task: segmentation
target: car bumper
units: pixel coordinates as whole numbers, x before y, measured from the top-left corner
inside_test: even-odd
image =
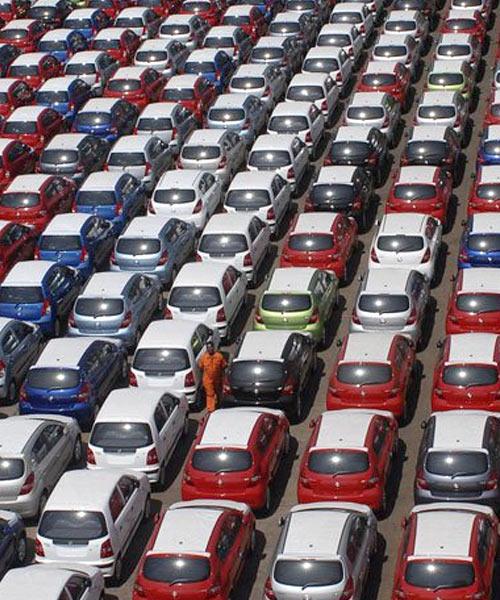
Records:
[[[76,328],[68,327],[67,333],[68,337],[103,337],[110,338],[125,345],[131,345],[134,340],[134,331],[130,328],[112,332],[106,331],[105,328],[102,332],[97,330],[94,332],[85,333]]]
[[[258,323],[254,321],[254,330],[259,331],[285,330],[288,331],[297,331],[301,333],[309,334],[317,343],[321,338],[323,328],[321,324],[313,324],[301,326],[295,326],[291,323],[281,326],[277,325],[273,326],[268,325],[264,323]]]
[[[497,320],[494,324],[490,322],[486,322],[462,323],[455,323],[448,318],[446,321],[446,334],[468,333],[479,332],[493,333],[500,334],[500,320]]]
[[[36,414],[59,415],[67,416],[76,419],[79,424],[87,423],[91,417],[92,413],[93,404],[85,403],[69,403],[63,407],[59,404],[53,407],[47,406],[40,407],[28,402],[19,402],[19,414],[24,415]]]
[[[397,396],[392,398],[379,398],[373,399],[368,393],[366,397],[360,395],[358,400],[351,398],[343,398],[328,391],[326,401],[326,410],[337,410],[357,408],[362,409],[368,409],[390,411],[397,418],[401,418],[404,411],[405,398],[401,396]]]
[[[115,559],[109,559],[92,561],[88,560],[74,560],[70,561],[77,565],[86,566],[98,568],[101,572],[104,578],[109,578],[113,576],[115,563]],[[35,562],[38,564],[58,566],[56,565],[69,562],[63,559],[57,560],[44,557],[35,556]]]
[[[274,399],[263,399],[256,396],[255,400],[250,399],[240,400],[232,395],[224,395],[222,403],[223,405],[228,407],[249,406],[259,406],[269,408],[275,408],[282,409],[286,411],[291,411],[295,407],[296,401],[296,396],[295,395],[281,395]]]
[[[369,489],[356,492],[352,491],[339,493],[334,493],[335,487],[330,491],[322,491],[304,487],[299,481],[297,492],[298,501],[300,504],[305,503],[331,501],[360,503],[369,506],[372,510],[376,511],[380,510],[382,506],[383,488],[379,486]]]
[[[430,261],[426,263],[413,264],[409,263],[384,263],[386,262],[377,263],[370,260],[369,263],[369,269],[374,270],[387,269],[388,267],[392,269],[403,270],[407,271],[412,270],[418,271],[420,273],[429,281],[432,279],[434,270],[434,263]]]
[[[432,412],[435,412],[451,410],[478,410],[498,412],[500,404],[500,398],[495,399],[495,396],[492,396],[488,399],[483,399],[475,397],[468,399],[458,397],[454,399],[448,399],[439,397],[434,394],[432,395],[431,404]]]
[[[440,494],[433,493],[431,490],[416,488],[414,493],[415,503],[420,504],[425,504],[439,502],[461,502],[479,504],[490,506],[496,510],[500,507],[500,495],[498,490],[484,491],[477,494],[472,494],[469,496],[465,494],[453,495],[451,492],[450,495]]]
[[[218,493],[210,491],[200,490],[194,485],[189,485],[183,482],[181,493],[183,501],[208,499],[227,500],[244,503],[254,510],[259,510],[265,505],[265,501],[267,485],[264,483],[254,486],[250,486],[241,490],[234,490],[226,492],[222,491]]]
[[[159,467],[154,467],[150,468],[146,467],[137,467],[129,466],[125,464],[121,465],[113,466],[108,465],[104,466],[94,465],[86,463],[86,469],[97,471],[118,469],[119,470],[125,470],[130,471],[136,473],[142,473],[146,475],[150,483],[156,483],[159,481],[159,477],[160,471]]]
[[[29,518],[35,516],[38,511],[38,505],[39,501],[36,494],[27,494],[29,495],[15,497],[8,499],[4,499],[0,500],[0,510],[10,510],[25,518]]]
[[[361,324],[354,323],[351,321],[349,325],[349,333],[360,333],[376,331],[388,331],[405,335],[410,338],[413,342],[417,342],[420,334],[418,326],[414,325],[405,326],[402,328],[395,328],[393,329],[388,326],[384,328],[385,327],[372,327]]]

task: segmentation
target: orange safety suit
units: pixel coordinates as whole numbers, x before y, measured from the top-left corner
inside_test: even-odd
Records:
[[[224,370],[227,365],[226,361],[220,352],[214,352],[212,355],[205,351],[198,364],[203,373],[202,383],[205,391],[206,399],[206,405],[209,412],[216,410],[218,395],[221,389]]]

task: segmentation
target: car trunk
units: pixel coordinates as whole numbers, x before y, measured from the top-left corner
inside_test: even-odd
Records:
[[[271,329],[304,329],[311,322],[312,302],[311,295],[308,293],[301,294],[297,293],[294,294],[288,293],[266,292],[262,298],[258,313],[264,324]]]
[[[150,238],[129,238],[125,237],[119,239],[115,248],[115,262],[121,269],[131,271],[138,270],[136,271],[150,270],[156,268],[161,256],[161,244],[158,239]]]
[[[76,300],[74,311],[75,326],[81,334],[96,334],[103,335],[117,333],[124,320],[125,314],[125,306],[124,301],[120,298],[88,298],[82,297]]]

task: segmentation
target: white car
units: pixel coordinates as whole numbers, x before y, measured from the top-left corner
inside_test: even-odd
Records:
[[[264,263],[270,248],[270,230],[266,223],[251,213],[235,212],[218,214],[211,217],[200,237],[197,254],[197,260],[206,263],[221,263],[230,264],[240,271],[246,274],[249,284],[255,287],[259,279],[259,273]]]
[[[153,38],[156,32],[155,24],[157,19],[155,12],[152,9],[145,6],[130,6],[121,10],[116,17],[114,22],[114,26],[127,28],[131,30],[142,39]]]
[[[78,52],[71,56],[64,68],[64,75],[71,75],[79,78],[92,87],[92,89],[96,95],[100,95],[109,79],[114,75],[120,65],[114,60],[104,51],[91,50]]]
[[[166,78],[169,78],[181,71],[189,52],[185,46],[177,40],[167,40],[155,38],[144,40],[135,53],[133,64],[137,66],[153,68]]]
[[[329,18],[330,24],[350,24],[355,26],[363,39],[366,46],[374,33],[375,25],[375,21],[373,13],[367,5],[363,2],[340,2],[335,4]]]
[[[466,60],[473,68],[477,68],[481,57],[481,47],[478,41],[473,36],[466,33],[447,33],[441,35],[435,49],[435,59],[444,60]]]
[[[372,49],[371,56],[371,60],[376,61],[397,61],[402,63],[410,70],[413,81],[417,75],[420,61],[419,46],[412,36],[404,33],[398,35],[390,33],[380,34]]]
[[[383,27],[384,34],[397,35],[406,34],[412,36],[417,43],[420,53],[424,52],[427,44],[429,29],[429,24],[427,18],[418,11],[394,10],[389,12]]]
[[[369,269],[378,269],[387,267],[403,269],[415,269],[424,275],[428,281],[432,282],[440,253],[442,233],[442,224],[432,216],[416,213],[392,213],[384,216],[374,237],[371,248],[369,262]]]
[[[415,125],[424,125],[451,126],[463,141],[468,122],[469,112],[468,103],[459,92],[433,91],[428,91],[423,94],[418,106],[415,118]]]
[[[314,103],[306,101],[289,101],[279,103],[274,109],[269,119],[267,131],[270,134],[294,134],[308,147],[312,158],[317,157],[325,137],[325,120],[321,112]]]
[[[355,25],[347,23],[345,24],[338,23],[334,24],[325,24],[320,31],[317,38],[317,47],[327,47],[340,48],[344,50],[353,62],[353,67],[357,68],[362,60],[363,56],[364,42],[362,37]]]
[[[304,60],[302,67],[302,73],[324,73],[329,75],[336,83],[339,88],[340,95],[345,94],[351,80],[353,69],[353,61],[344,48],[333,46],[315,46],[309,50]]]
[[[65,473],[60,479],[48,500],[39,522],[35,545],[35,559],[37,563],[55,565],[62,563],[98,567],[105,578],[111,578],[119,585],[123,575],[123,563],[125,554],[138,528],[144,520],[150,517],[150,485],[146,476],[142,473],[125,472],[117,470],[92,471],[88,470],[78,470]]]
[[[208,171],[193,169],[184,170],[178,169],[165,172],[160,179],[153,192],[148,207],[148,214],[179,218],[187,222],[194,224],[199,232],[203,229],[211,215],[215,212],[221,201],[222,195],[222,188],[221,181],[212,173]]]
[[[352,97],[345,114],[345,124],[349,126],[354,125],[368,126],[377,128],[386,135],[390,145],[394,145],[397,140],[398,132],[401,122],[401,108],[398,102],[389,94],[385,92],[355,92]]]
[[[137,121],[134,133],[140,135],[153,135],[159,137],[164,143],[168,144],[173,153],[177,155],[188,137],[198,126],[196,120],[190,111],[180,104],[169,102],[156,102],[147,105],[142,111]]]
[[[261,99],[269,111],[282,98],[286,90],[287,80],[285,73],[278,67],[274,65],[256,64],[243,64],[238,67],[231,79],[228,88],[228,93],[250,93]]]
[[[307,101],[314,102],[317,107],[321,111],[325,118],[326,125],[330,127],[333,123],[338,108],[339,98],[339,88],[336,83],[330,75],[318,73],[313,74],[307,73],[301,73],[294,76],[289,85],[286,93],[285,100],[290,101]]]
[[[179,41],[184,44],[190,51],[200,46],[208,28],[208,24],[197,15],[193,14],[171,14],[161,23],[158,34],[158,38],[163,39],[174,39]]]
[[[210,28],[203,42],[203,48],[211,48],[224,49],[233,60],[238,64],[246,61],[253,45],[250,37],[241,27],[232,25],[219,25]],[[243,49],[244,53],[240,53]]]
[[[187,433],[189,428],[188,411],[188,402],[185,396],[177,397],[165,392],[162,388],[147,390],[130,387],[125,389],[115,390],[110,393],[100,409],[91,431],[87,448],[87,469],[92,470],[112,469],[127,470],[146,475],[150,483],[158,483],[161,488],[165,487],[168,477],[169,462],[181,437]],[[163,369],[162,353],[154,350],[147,356],[143,354],[141,360],[146,369]]]

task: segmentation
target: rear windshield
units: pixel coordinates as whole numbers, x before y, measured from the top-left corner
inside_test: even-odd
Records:
[[[430,473],[442,476],[469,476],[478,475],[486,472],[489,467],[487,454],[482,452],[472,451],[456,451],[452,452],[444,451],[432,451],[427,454],[425,465],[426,470]]]
[[[67,75],[91,75],[96,73],[96,66],[92,63],[83,64],[79,63],[71,63],[66,66],[65,73]]]
[[[100,512],[77,510],[78,511],[55,511],[49,510],[44,512],[38,530],[39,535],[56,541],[77,543],[104,537],[107,533],[106,525],[103,514]]]
[[[412,31],[416,29],[416,23],[413,21],[399,21],[393,20],[395,21],[388,21],[385,25],[386,31]]]
[[[116,20],[114,25],[115,27],[132,28],[141,28],[145,25],[141,17],[122,17],[117,19]]]
[[[185,349],[166,348],[138,349],[134,357],[133,363],[133,367],[142,371],[154,372],[164,376],[172,375],[179,371],[182,371],[190,368],[190,362],[188,354]]]
[[[415,587],[428,588],[433,590],[463,587],[467,587],[473,584],[474,580],[474,568],[472,563],[458,562],[459,561],[448,562],[433,560],[431,561],[420,560],[409,562],[406,568],[405,575],[406,582]]]
[[[246,77],[233,77],[230,84],[232,88],[245,90],[252,89],[259,89],[265,87],[265,79],[261,77]]]
[[[63,164],[70,164],[77,163],[79,159],[78,151],[68,150],[44,150],[41,157],[41,163],[56,164],[58,165]]]
[[[478,186],[476,190],[476,194],[479,198],[488,199],[496,199],[500,198],[500,184],[484,184]]]
[[[371,312],[381,314],[388,313],[406,312],[409,308],[409,302],[408,297],[404,295],[388,294],[361,294],[359,301],[359,309],[366,312]]]
[[[363,451],[341,450],[315,450],[310,453],[308,459],[308,468],[314,472],[329,475],[338,475],[356,473],[361,473],[367,471],[369,467],[369,460],[368,453]]]
[[[293,86],[288,88],[287,95],[287,100],[304,101],[308,101],[313,102],[317,100],[323,99],[325,95],[323,88],[320,86],[306,85],[308,86],[303,85],[301,86]]]
[[[163,100],[173,101],[190,100],[194,98],[194,93],[193,89],[185,88],[187,89],[167,88],[163,91]]]
[[[382,107],[372,106],[374,107],[364,106],[353,106],[348,108],[347,113],[347,117],[351,119],[358,120],[367,120],[382,119],[384,116],[384,112]]]
[[[32,121],[7,121],[4,128],[4,132],[10,134],[29,134],[36,133],[37,130],[36,126],[36,122]]]
[[[379,73],[377,74],[367,74],[363,75],[362,79],[362,83],[366,85],[375,87],[384,86],[394,85],[396,81],[396,78],[394,74],[386,73]]]
[[[29,208],[37,206],[39,204],[40,198],[38,194],[34,193],[11,193],[7,192],[0,195],[0,205],[6,208]]]
[[[337,141],[339,142],[334,141],[331,146],[330,151],[330,155],[333,160],[338,159],[345,159],[347,158],[354,161],[357,160],[363,160],[367,158],[372,150],[368,142],[353,141],[355,142]]]
[[[149,131],[158,130],[172,130],[173,128],[172,119],[163,117],[161,118],[140,118],[137,125],[137,130],[145,130]]]
[[[487,154],[492,154],[496,155],[500,154],[500,141],[498,140],[495,140],[491,141],[486,141],[483,145],[484,152]]]
[[[456,303],[457,309],[461,311],[477,314],[485,312],[493,312],[500,311],[500,294],[459,294]]]
[[[173,36],[180,35],[185,35],[189,34],[190,30],[188,25],[165,24],[161,26],[160,30],[160,34],[165,35],[169,35]]]
[[[36,95],[36,101],[38,104],[49,105],[59,103],[67,103],[69,100],[69,96],[67,92],[61,91],[39,91]]]
[[[19,479],[24,475],[24,463],[22,459],[2,458],[0,455],[0,481],[3,481]]]
[[[12,77],[17,77],[38,76],[38,65],[15,65],[10,67],[9,76]]]
[[[201,471],[213,473],[227,472],[246,471],[252,466],[252,456],[250,452],[246,450],[222,449],[196,449],[192,458],[192,465],[194,469]]]
[[[459,18],[446,19],[446,26],[451,29],[458,30],[462,30],[471,29],[476,26],[476,21],[473,19]]]
[[[447,143],[443,141],[410,141],[407,145],[407,155],[409,159],[416,159],[420,160],[425,159],[429,161],[436,160],[440,160],[447,155],[448,149]]]
[[[223,25],[227,25],[236,26],[245,25],[250,23],[250,16],[241,15],[235,16],[237,15],[225,15],[222,22]]]
[[[309,587],[332,586],[341,582],[343,578],[343,570],[342,563],[337,560],[284,560],[282,559],[277,561],[274,567],[274,579],[280,584],[303,588]]]
[[[147,423],[127,422],[113,422],[109,423],[101,422],[94,425],[90,439],[90,443],[105,450],[133,450],[151,445],[152,443],[152,437],[150,427]]]
[[[317,41],[317,45],[320,46],[346,47],[351,45],[351,40],[348,34],[323,34],[318,37]]]
[[[108,91],[117,92],[127,92],[136,91],[140,90],[141,86],[141,81],[137,79],[113,79],[107,83]]]
[[[241,234],[235,234],[226,233],[222,234],[208,234],[202,235],[199,245],[199,250],[212,256],[232,256],[237,253],[244,252],[248,249],[248,245],[246,237]]]
[[[409,52],[405,46],[389,45],[391,46],[376,46],[374,50],[374,55],[380,57],[388,58],[399,57],[404,57]]]
[[[331,234],[294,234],[290,236],[288,243],[288,247],[293,250],[300,251],[309,252],[324,251],[333,249],[334,245],[334,241]]]
[[[275,22],[270,24],[269,29],[270,32],[280,35],[281,34],[300,33],[300,26],[298,22],[294,23],[290,22],[284,23],[286,22],[281,22],[275,23]]]
[[[243,121],[245,118],[245,113],[243,109],[219,109],[211,108],[208,117],[210,120],[227,122],[230,121]]]
[[[0,38],[3,39],[9,40],[22,39],[28,36],[28,32],[27,30],[19,29],[4,29],[6,30],[0,32]]]
[[[238,209],[253,210],[270,205],[271,200],[267,190],[233,190],[228,192],[225,203],[228,206]]]
[[[288,151],[272,150],[267,151],[263,150],[261,151],[251,151],[249,159],[249,165],[256,167],[279,168],[287,166],[291,164],[291,159]]]
[[[46,251],[66,251],[81,250],[81,241],[79,236],[73,236],[69,235],[65,236],[47,235],[42,235],[39,242],[40,249]]]
[[[112,152],[108,159],[108,164],[111,166],[141,166],[145,165],[146,161],[145,156],[143,152]]]
[[[75,121],[75,125],[88,126],[93,127],[98,126],[109,125],[111,122],[111,114],[103,112],[81,112],[76,115]]]
[[[119,315],[123,313],[124,309],[124,304],[122,299],[105,298],[78,298],[75,307],[75,313],[81,316],[101,317]]]
[[[39,42],[39,51],[44,52],[66,51],[68,45],[66,40],[57,40],[52,41],[47,40]]]
[[[268,129],[271,131],[275,131],[279,133],[295,133],[309,129],[309,124],[307,118],[302,116],[295,116],[292,115],[288,116],[276,116],[271,118],[268,124]]]
[[[423,236],[399,235],[380,235],[377,240],[377,248],[382,251],[399,253],[402,252],[413,252],[422,250],[424,246]]]
[[[392,380],[392,369],[390,365],[384,364],[352,363],[345,363],[338,366],[336,375],[337,379],[343,383],[355,385],[373,385],[386,383]]]
[[[344,23],[353,24],[357,24],[362,23],[362,17],[359,13],[351,12],[336,12],[331,14],[330,23],[337,24],[346,24]]]
[[[343,204],[352,202],[354,198],[354,188],[352,184],[315,184],[311,191],[311,197],[314,202],[319,203],[331,203],[338,202]]]
[[[433,198],[436,194],[434,185],[426,184],[397,184],[394,188],[393,195],[394,193],[395,198],[411,200],[423,200]]]
[[[460,85],[464,83],[464,78],[462,74],[458,73],[432,73],[429,77],[429,84],[439,86],[449,86]]]
[[[300,312],[309,310],[311,307],[311,297],[307,294],[291,294],[269,293],[264,293],[261,304],[263,310],[278,312]]]
[[[279,386],[283,381],[286,374],[284,366],[282,362],[274,361],[254,361],[236,360],[232,365],[229,374],[230,383],[233,388],[243,388],[254,387],[255,384],[261,383],[270,384],[274,383]]]
[[[467,45],[452,44],[450,45],[440,45],[436,54],[449,57],[454,56],[465,56],[469,54],[472,49]]]
[[[261,60],[277,60],[283,58],[285,51],[281,48],[271,47],[265,48],[261,47],[259,48],[255,48],[252,50],[251,57],[252,59]]]
[[[64,28],[73,29],[92,29],[92,23],[91,19],[80,18],[80,19],[71,18],[67,18],[64,22]]]
[[[166,556],[148,556],[144,563],[142,573],[145,579],[165,583],[193,583],[207,580],[210,574],[210,564],[209,559],[204,557],[182,556],[176,556],[172,557]]]
[[[219,146],[205,146],[185,145],[182,150],[182,157],[188,160],[211,160],[219,158],[221,154],[221,150]]]
[[[66,389],[78,387],[80,383],[80,374],[77,369],[51,368],[35,368],[29,368],[26,381],[28,387],[37,388],[49,390]]]
[[[186,62],[184,69],[185,73],[190,74],[196,74],[211,73],[216,71],[214,63],[210,61],[198,61],[194,62]]]
[[[135,256],[158,254],[160,252],[161,246],[160,241],[156,239],[138,238],[131,238],[123,237],[118,240],[116,247],[116,253]]]
[[[157,189],[154,193],[153,199],[155,203],[166,204],[182,204],[194,202],[196,197],[194,191],[190,189],[183,190],[175,188],[170,189]]]
[[[44,300],[44,296],[41,288],[34,286],[0,286],[0,303],[23,304],[42,303]]]
[[[115,39],[97,39],[93,41],[92,48],[96,50],[102,50],[104,51],[110,49],[120,49],[120,44],[119,40]]]
[[[221,299],[219,291],[216,287],[193,287],[180,287],[174,287],[170,295],[169,304],[182,310],[191,311],[202,311],[208,308],[217,306],[221,304]]]
[[[113,206],[116,201],[115,197],[114,192],[110,191],[80,191],[77,195],[77,204],[81,206]]]
[[[317,72],[328,73],[333,72],[339,69],[339,64],[337,60],[332,58],[320,58],[318,59],[308,59],[304,61],[303,67],[303,71],[308,72]]]
[[[454,117],[456,113],[456,110],[454,106],[446,105],[427,105],[419,107],[418,114],[421,118],[428,119],[450,119]]]
[[[468,236],[468,247],[472,250],[484,252],[496,252],[500,251],[500,234],[473,234]]]
[[[165,51],[153,50],[155,51],[141,51],[136,54],[135,60],[138,62],[145,62],[150,63],[166,61],[168,60],[168,53]]]
[[[220,37],[222,38],[215,37],[210,38],[206,38],[203,44],[205,48],[229,48],[234,46],[234,40],[230,37]]]
[[[203,11],[208,11],[210,8],[210,2],[192,1],[188,2],[184,2],[182,6],[183,10],[190,11],[188,12]]]
[[[444,367],[442,377],[444,383],[451,385],[464,387],[492,385],[496,384],[498,380],[498,370],[496,366],[464,365],[449,365]]]

